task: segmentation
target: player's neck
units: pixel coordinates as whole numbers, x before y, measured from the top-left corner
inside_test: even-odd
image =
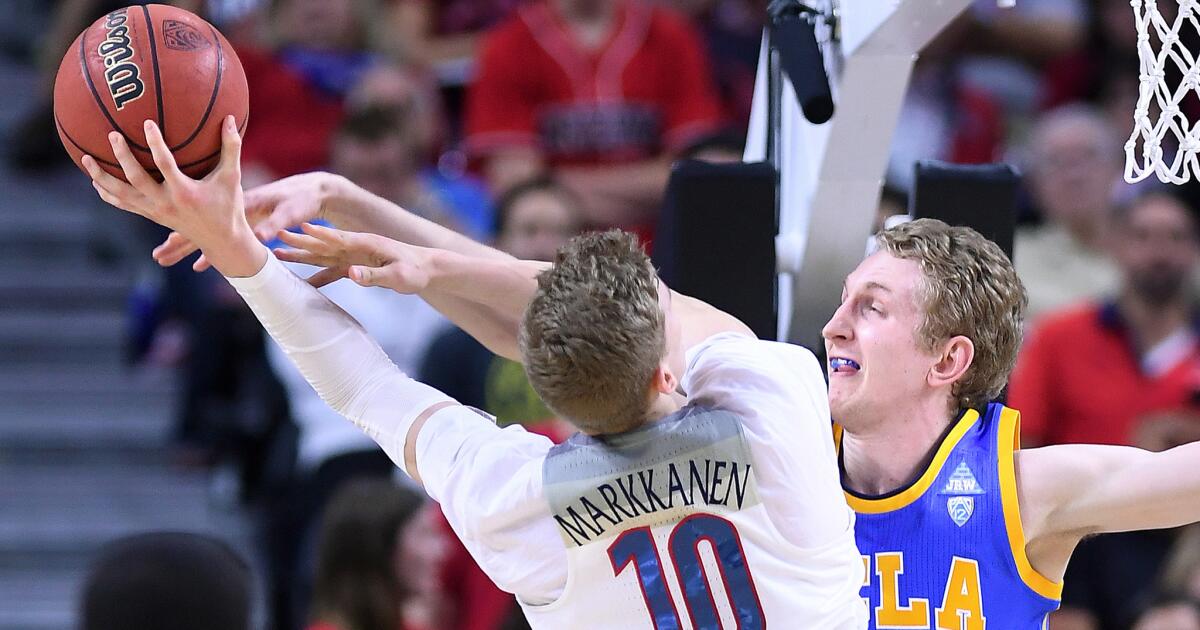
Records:
[[[654,422],[677,412],[682,408],[683,404],[682,398],[677,394],[670,394],[660,393],[653,401],[647,415],[647,422]]]
[[[944,400],[931,400],[902,409],[892,409],[876,422],[864,423],[865,427],[855,431],[844,429],[841,445],[843,467],[843,483],[846,488],[864,495],[883,495],[904,487],[925,469],[953,417],[947,414]]]

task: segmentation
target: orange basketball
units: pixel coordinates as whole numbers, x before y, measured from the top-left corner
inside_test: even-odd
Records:
[[[157,179],[161,179],[146,143],[143,124],[146,119],[156,121],[182,172],[199,179],[217,165],[221,143],[220,125],[227,115],[235,115],[239,130],[244,130],[248,115],[248,88],[242,65],[227,40],[211,25],[194,14],[172,6],[152,4],[131,6],[111,12],[91,25],[77,37],[60,64],[54,87],[54,115],[60,139],[77,166],[83,154],[91,154],[106,171],[124,179],[106,136],[113,130],[122,133],[140,163]]]

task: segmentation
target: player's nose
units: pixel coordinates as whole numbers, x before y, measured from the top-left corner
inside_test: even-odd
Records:
[[[846,304],[841,304],[822,330],[822,336],[825,340],[830,342],[837,341],[843,341],[851,339],[853,335],[853,331],[848,318]]]

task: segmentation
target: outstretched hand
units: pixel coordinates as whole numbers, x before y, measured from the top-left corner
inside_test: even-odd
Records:
[[[278,238],[293,249],[275,249],[275,255],[281,260],[325,267],[308,279],[309,283],[316,287],[321,287],[345,276],[361,286],[381,286],[406,294],[418,293],[428,286],[432,274],[433,254],[435,250],[406,244],[374,234],[350,232],[307,223],[301,225],[302,233],[279,231]]]
[[[327,193],[335,177],[327,173],[315,172],[295,175],[249,189],[244,194],[244,200],[246,217],[256,237],[263,242],[271,240],[281,230],[308,221],[324,217]],[[152,256],[161,266],[172,266],[198,250],[198,246],[180,232],[172,232],[165,241],[153,250]],[[196,271],[203,271],[210,266],[206,256],[202,255],[191,266]]]
[[[241,187],[240,155],[241,141],[233,117],[229,115],[222,124],[222,145],[219,163],[213,171],[201,180],[192,179],[180,171],[157,125],[148,119],[144,125],[147,144],[163,182],[157,183],[135,158],[122,134],[113,131],[108,138],[127,181],[122,181],[101,169],[93,157],[85,155],[81,162],[92,179],[93,186],[103,200],[121,209],[141,216],[176,231],[197,245],[225,276],[249,276],[257,272],[263,262],[263,254],[246,222]]]

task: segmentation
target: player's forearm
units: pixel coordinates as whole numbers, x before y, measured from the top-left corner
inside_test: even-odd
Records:
[[[1056,475],[1044,485],[1052,486],[1060,498],[1055,501],[1061,506],[1050,514],[1052,533],[1076,532],[1082,535],[1177,527],[1200,520],[1200,441],[1157,453],[1130,447],[1075,445],[1037,449],[1031,453],[1053,452],[1058,461],[1034,473]]]
[[[226,277],[235,278],[243,278],[252,276],[262,269],[271,253],[254,236],[252,232],[247,227],[226,238],[222,238],[213,244],[203,246],[203,252],[213,267]]]
[[[377,442],[398,464],[404,462],[403,451],[409,427],[422,411],[451,399],[435,389],[416,383],[397,368],[378,345],[354,319],[323,295],[293,274],[270,256],[261,270],[249,278],[228,278],[264,326],[326,404],[353,422]]]
[[[344,178],[335,176],[330,182],[328,188],[329,201],[325,213],[325,218],[338,227],[345,230],[378,234],[399,241],[415,245],[446,250],[474,258],[502,260],[514,260],[509,255],[414,214],[361,188]]]
[[[1137,464],[1131,466],[1125,477],[1125,490],[1131,498],[1126,521],[1119,523],[1123,530],[1172,528],[1200,521],[1200,442],[1192,442],[1158,453],[1144,453]]]
[[[521,362],[517,339],[520,316],[513,318],[499,313],[485,305],[450,294],[434,292],[424,292],[420,296],[444,316],[470,335],[491,352],[514,361]]]
[[[419,294],[457,325],[497,354],[518,361],[517,335],[520,320],[537,287],[536,275],[547,267],[546,263],[514,260],[480,260],[452,252],[439,252],[434,256],[429,285]]]

